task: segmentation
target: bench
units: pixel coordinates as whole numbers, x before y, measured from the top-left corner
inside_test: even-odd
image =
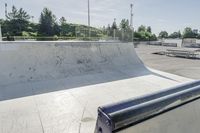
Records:
[[[181,50],[175,49],[167,49],[166,55],[169,56],[175,56],[189,58],[197,58],[197,55],[200,55],[196,52],[198,51]]]

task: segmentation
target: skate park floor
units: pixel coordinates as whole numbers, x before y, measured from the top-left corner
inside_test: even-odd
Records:
[[[0,91],[0,133],[94,133],[98,107],[104,105],[114,103],[131,98],[145,95],[184,83],[192,81],[192,79],[159,71],[154,66],[148,65],[147,58],[152,61],[156,60],[152,54],[152,58],[147,52],[146,60],[144,54],[145,50],[141,49],[140,47],[136,50],[148,67],[152,67],[154,69],[146,69],[136,55],[132,45],[126,44],[121,45],[121,44],[80,44],[62,44],[63,45],[45,44],[39,45],[31,44],[27,45],[23,44],[19,44],[19,46],[24,45],[24,47],[19,47],[19,51],[24,52],[28,55],[29,58],[25,58],[20,52],[13,51],[14,48],[10,49],[4,49],[1,59],[13,59],[13,63],[18,64],[19,60],[24,58],[23,62],[27,62],[28,66],[23,66],[26,70],[31,71],[28,65],[32,65],[37,68],[37,66],[44,62],[42,65],[46,66],[53,63],[59,64],[57,67],[61,68],[59,62],[51,62],[52,60],[47,60],[51,57],[53,59],[52,50],[56,60],[62,49],[64,58],[67,52],[64,47],[71,48],[71,55],[75,55],[74,52],[79,55],[77,59],[81,58],[81,56],[89,58],[94,64],[97,61],[92,58],[96,58],[101,61],[98,65],[92,65],[96,68],[102,68],[102,72],[91,69],[92,73],[90,74],[71,77],[59,78],[52,80],[48,80],[10,84],[7,86],[1,86]],[[32,57],[32,53],[37,52],[38,58],[33,58],[38,63],[33,63],[28,59]],[[104,62],[95,56],[100,51],[104,55],[102,58]],[[48,58],[41,58],[40,54],[45,54],[44,48]],[[62,74],[66,68],[67,62],[59,73]],[[134,75],[140,71],[141,76],[136,76]],[[85,61],[86,67],[91,62]],[[38,71],[36,76],[41,74],[42,71]],[[13,69],[21,69],[17,65]],[[128,64],[118,66],[120,61],[123,64]],[[42,69],[44,71],[50,72],[51,69],[48,70]],[[11,54],[16,55],[9,58]],[[6,81],[3,77],[1,81]],[[75,62],[79,65],[80,65],[80,62]],[[6,65],[1,69],[6,68]],[[76,48],[80,51],[75,50]],[[59,52],[54,52],[59,50]]]
[[[160,55],[152,54],[152,53],[161,51],[165,51],[167,49],[174,49],[174,47],[155,46],[149,45],[138,45],[138,46],[135,50],[138,55],[145,65],[151,68],[155,68],[154,69],[166,72],[185,77],[195,79],[200,79],[200,60],[198,59],[191,59],[175,57],[169,57],[164,55]],[[191,49],[193,48],[189,48],[187,49]]]

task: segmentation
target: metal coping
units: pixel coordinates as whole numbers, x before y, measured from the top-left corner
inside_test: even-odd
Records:
[[[133,126],[138,123],[145,120],[170,110],[187,103],[197,99],[200,98],[200,79],[199,81],[195,81],[177,86],[163,90],[163,91],[158,92],[148,95],[137,98],[131,99],[113,104],[105,106],[99,107],[98,110],[98,116],[96,128],[96,132],[101,133],[110,133],[129,127],[130,125]]]

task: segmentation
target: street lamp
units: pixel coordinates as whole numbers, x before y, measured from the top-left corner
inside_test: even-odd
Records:
[[[89,40],[91,35],[90,26],[90,0],[88,0],[88,26],[89,36],[88,34],[89,38]]]
[[[131,19],[130,17],[131,21],[130,19],[130,25],[132,32],[132,40],[134,43],[134,33],[133,20],[133,4],[130,4],[131,10],[130,14],[131,12]]]
[[[114,37],[114,40],[116,40],[116,27],[117,29],[116,24],[116,18],[114,18],[114,24],[113,22],[114,26],[113,24],[114,28],[113,26],[114,34],[113,32],[114,36],[113,34]]]
[[[7,10],[7,6],[8,6],[6,2],[5,5],[5,19],[7,19],[7,13],[8,15]]]

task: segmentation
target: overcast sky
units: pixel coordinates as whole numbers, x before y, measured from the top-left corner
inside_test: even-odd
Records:
[[[162,30],[167,30],[165,31],[171,32],[181,30],[185,27],[188,26],[196,29],[200,29],[200,0],[90,0],[91,8],[91,25],[98,27],[112,23],[114,18],[116,17],[118,24],[122,18],[130,19],[130,3],[134,3],[134,25],[136,28],[140,25],[148,25],[152,27],[153,32],[157,33]],[[39,16],[43,8],[47,7],[52,10],[55,15],[59,18],[63,15],[67,20],[69,22],[83,24],[87,24],[87,0],[0,0],[0,18],[4,18],[4,4],[7,3],[8,5],[8,11],[10,11],[13,4],[18,8],[22,7],[31,15],[35,17],[33,21],[38,22]]]

